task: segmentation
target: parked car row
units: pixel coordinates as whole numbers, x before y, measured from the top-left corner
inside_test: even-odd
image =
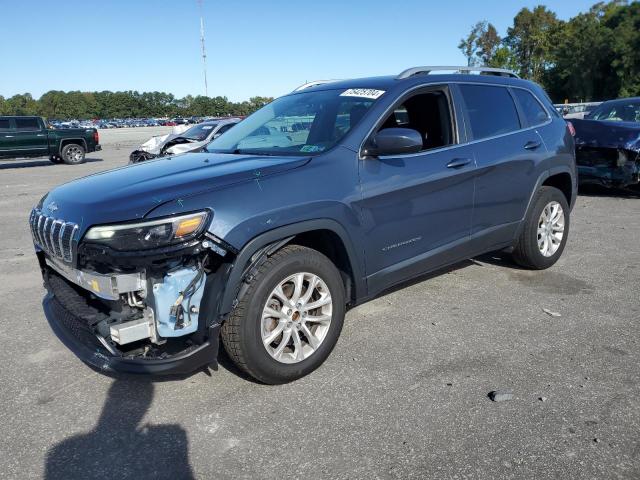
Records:
[[[199,117],[193,116],[191,117],[155,118],[100,119],[90,120],[77,120],[73,119],[69,120],[49,120],[49,125],[57,129],[90,128],[106,129],[160,126],[193,125],[216,118],[217,117]]]

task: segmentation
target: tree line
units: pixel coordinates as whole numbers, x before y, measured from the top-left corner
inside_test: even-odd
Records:
[[[188,95],[183,98],[177,98],[171,94],[160,92],[112,91],[88,92],[72,91],[68,92],[52,90],[43,94],[37,101],[28,93],[15,95],[6,99],[0,96],[0,115],[37,115],[52,119],[135,118],[193,116],[241,116],[248,115],[273,100],[269,97],[254,97],[242,102],[231,102],[225,97],[220,96],[214,97]]]
[[[473,26],[468,36],[461,40],[459,47],[467,59],[469,66],[486,66],[512,69],[522,77],[540,83],[555,102],[562,102],[566,99],[572,102],[605,100],[620,97],[640,96],[640,2],[623,0],[595,3],[589,10],[566,21],[559,20],[554,12],[542,5],[531,9],[523,8],[515,17],[505,36],[501,37],[494,25],[485,20]]]

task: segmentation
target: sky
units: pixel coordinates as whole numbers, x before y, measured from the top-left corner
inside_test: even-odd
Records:
[[[589,8],[596,0],[548,0],[543,2],[519,0],[453,0],[449,1],[355,0],[286,1],[282,0],[203,0],[209,96],[226,96],[232,101],[241,101],[253,96],[280,96],[307,81],[395,74],[411,66],[428,65],[465,65],[465,59],[456,46],[476,22],[487,19],[504,35],[519,9],[543,3],[565,20]],[[164,91],[178,96],[205,94],[200,46],[200,11],[196,0],[64,0],[0,0],[0,95],[7,96],[29,92],[36,98],[50,90],[73,90],[90,91],[113,90]]]

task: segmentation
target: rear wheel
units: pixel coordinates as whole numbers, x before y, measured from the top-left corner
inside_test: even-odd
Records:
[[[514,261],[527,268],[536,269],[545,269],[555,264],[560,257],[565,247],[569,231],[570,217],[569,206],[564,195],[559,189],[548,186],[543,186],[537,192],[521,233],[513,252]]]
[[[63,147],[61,152],[61,156],[65,164],[79,164],[84,163],[85,159],[85,150],[83,146],[78,144],[68,144]]]
[[[302,246],[292,245],[285,247],[270,257],[260,266],[247,291],[227,321],[223,324],[221,333],[224,346],[230,356],[239,367],[259,381],[269,384],[281,384],[303,377],[321,365],[335,346],[342,327],[345,313],[345,297],[343,283],[339,272],[330,260],[319,252]]]

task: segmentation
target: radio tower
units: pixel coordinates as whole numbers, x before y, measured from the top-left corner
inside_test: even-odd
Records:
[[[200,32],[201,50],[203,66],[204,81],[205,91],[205,96],[209,97],[208,96],[207,72],[206,61],[205,37],[204,32],[203,9],[203,0],[198,0],[198,2],[200,13]]]

